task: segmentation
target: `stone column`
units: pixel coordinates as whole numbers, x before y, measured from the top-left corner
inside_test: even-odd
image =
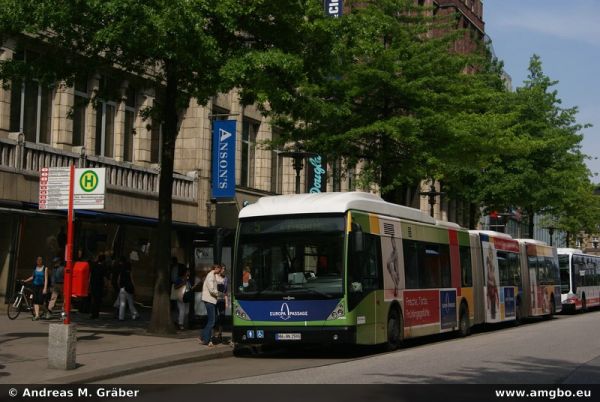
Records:
[[[65,370],[71,370],[76,368],[76,324],[64,324],[49,324],[48,353],[48,367]]]

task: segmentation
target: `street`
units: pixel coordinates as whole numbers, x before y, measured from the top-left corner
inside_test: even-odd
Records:
[[[500,384],[533,383],[551,384],[600,383],[600,310],[590,313],[571,316],[559,316],[547,321],[538,320],[519,327],[499,327],[494,330],[481,330],[466,338],[456,338],[444,336],[408,341],[405,348],[392,353],[378,353],[372,350],[331,351],[323,349],[304,352],[295,351],[267,353],[259,356],[234,357],[177,366],[112,379],[105,382],[126,384],[187,383],[289,384],[413,384],[446,383]]]

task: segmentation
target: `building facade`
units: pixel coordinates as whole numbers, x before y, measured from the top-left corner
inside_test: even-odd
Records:
[[[101,211],[76,211],[76,247],[83,259],[93,260],[100,252],[108,255],[110,260],[125,255],[132,263],[136,292],[141,301],[150,301],[155,277],[152,256],[157,239],[158,195],[161,127],[150,119],[143,119],[140,112],[155,103],[153,91],[135,87],[126,80],[118,80],[107,73],[82,78],[71,87],[58,83],[47,87],[34,80],[10,83],[10,87],[0,89],[0,298],[5,300],[12,292],[16,280],[30,276],[36,256],[43,256],[47,264],[55,256],[64,256],[66,237],[66,211],[42,211],[38,209],[39,173],[43,167],[94,167],[106,169],[106,190],[105,209]],[[173,183],[173,228],[172,255],[199,270],[213,263],[213,246],[218,228],[225,234],[223,262],[231,263],[231,242],[239,211],[245,204],[265,195],[294,193],[296,176],[291,159],[267,144],[278,135],[255,106],[243,106],[236,91],[214,97],[204,107],[192,99],[182,118],[176,144]],[[235,120],[236,130],[235,167],[236,193],[232,199],[216,200],[211,195],[212,124],[217,119]],[[38,49],[21,48],[16,41],[7,41],[0,49],[0,59],[18,58],[22,60],[39,56]],[[346,175],[334,174],[336,164],[330,164],[327,191],[347,191],[353,187]],[[300,173],[301,191],[307,191],[310,181],[305,167]],[[110,98],[89,102],[97,93],[115,93]]]

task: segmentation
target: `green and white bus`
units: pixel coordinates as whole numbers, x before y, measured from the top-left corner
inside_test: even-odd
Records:
[[[437,221],[421,211],[385,202],[379,197],[368,193],[348,192],[265,197],[241,210],[237,232],[232,280],[233,320],[233,339],[236,345],[255,345],[279,343],[315,343],[386,344],[389,349],[396,349],[405,338],[455,331],[467,336],[471,326],[481,320],[475,318],[474,299],[473,278],[471,241],[479,241],[478,236],[452,223]]]

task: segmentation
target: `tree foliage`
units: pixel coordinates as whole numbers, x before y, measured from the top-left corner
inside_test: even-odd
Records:
[[[533,234],[533,214],[543,213],[558,216],[574,212],[569,205],[576,198],[586,197],[590,192],[589,171],[585,164],[585,155],[581,152],[582,126],[576,122],[577,107],[563,108],[557,92],[553,87],[557,84],[543,73],[540,57],[534,55],[530,61],[528,78],[516,92],[506,94],[506,102],[501,106],[509,119],[509,124],[502,132],[502,140],[508,143],[513,142],[516,146],[508,146],[509,152],[499,154],[493,164],[486,166],[483,172],[475,180],[474,187],[479,193],[478,197],[482,203],[492,209],[502,210],[510,206],[522,207],[530,218],[529,234]]]

